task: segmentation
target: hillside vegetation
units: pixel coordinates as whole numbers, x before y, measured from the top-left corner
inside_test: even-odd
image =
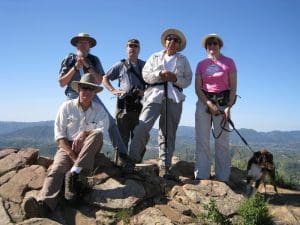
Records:
[[[300,131],[282,131],[260,132],[250,129],[239,129],[239,131],[251,146],[254,151],[266,148],[273,153],[275,162],[277,169],[277,178],[278,182],[289,187],[296,188],[300,188]],[[0,149],[8,147],[21,148],[28,147],[32,147],[40,149],[40,154],[46,156],[53,157],[57,148],[53,137],[53,121],[44,121],[42,122],[27,123],[15,122],[0,122]],[[176,148],[175,154],[179,159],[192,162],[194,161],[195,143],[195,132],[193,127],[184,126],[180,126],[177,133]],[[231,132],[230,141],[231,139],[231,148],[233,165],[241,169],[245,169],[248,159],[251,157],[252,153],[244,144],[235,132]],[[151,137],[147,147],[147,151],[145,155],[145,159],[158,158],[157,133],[157,129],[152,129],[151,133]],[[102,152],[110,158],[114,157],[114,151],[106,134],[105,141]],[[213,148],[213,136],[212,139],[212,150]]]

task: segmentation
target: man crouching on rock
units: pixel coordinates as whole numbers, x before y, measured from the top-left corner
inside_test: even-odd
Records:
[[[65,179],[65,198],[70,201],[75,201],[78,188],[78,182],[79,174],[85,174],[92,171],[95,157],[101,148],[103,143],[103,131],[108,128],[108,118],[102,106],[97,103],[92,101],[93,97],[104,88],[97,85],[95,78],[91,74],[87,73],[82,76],[81,81],[72,81],[72,88],[79,93],[79,98],[67,101],[63,103],[58,112],[54,125],[55,139],[58,145],[58,150],[56,153],[52,167],[44,182],[43,187],[37,199],[31,197],[26,200],[24,204],[25,215],[27,218],[38,217],[45,217],[50,210],[54,210],[58,202],[60,192]]]

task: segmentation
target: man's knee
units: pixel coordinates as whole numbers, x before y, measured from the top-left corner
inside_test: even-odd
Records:
[[[92,130],[90,134],[89,133],[89,138],[90,138],[94,141],[92,142],[102,143],[103,141],[103,133],[99,130]]]

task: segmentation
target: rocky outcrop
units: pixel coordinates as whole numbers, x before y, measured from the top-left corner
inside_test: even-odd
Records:
[[[193,171],[193,163],[181,161],[175,161],[171,171],[178,179],[177,181],[165,180],[158,176],[157,160],[151,160],[137,165],[133,174],[125,174],[102,154],[97,155],[93,176],[88,177],[87,182],[90,188],[82,196],[78,203],[71,205],[62,199],[55,211],[50,213],[47,218],[38,218],[26,219],[22,207],[25,199],[31,196],[37,196],[43,184],[48,168],[51,164],[52,160],[38,155],[38,149],[27,148],[25,149],[4,149],[0,151],[0,225],[6,225],[17,224],[50,225],[65,224],[88,225],[113,224],[165,224],[204,224],[201,217],[205,212],[204,205],[207,205],[213,198],[219,211],[225,215],[235,219],[239,205],[245,198],[244,192],[245,188],[245,172],[233,167],[231,179],[227,184],[214,180],[206,180],[196,181],[192,179]],[[284,190],[279,188],[279,195],[275,196],[272,189],[267,189],[269,200],[269,211],[274,217],[275,224],[300,224],[300,192]]]

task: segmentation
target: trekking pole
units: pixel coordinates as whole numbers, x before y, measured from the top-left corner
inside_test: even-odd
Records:
[[[165,104],[165,145],[166,153],[166,157],[168,157],[168,122],[167,124],[168,108],[167,104],[168,96],[168,82],[167,80],[164,84],[164,88]]]

